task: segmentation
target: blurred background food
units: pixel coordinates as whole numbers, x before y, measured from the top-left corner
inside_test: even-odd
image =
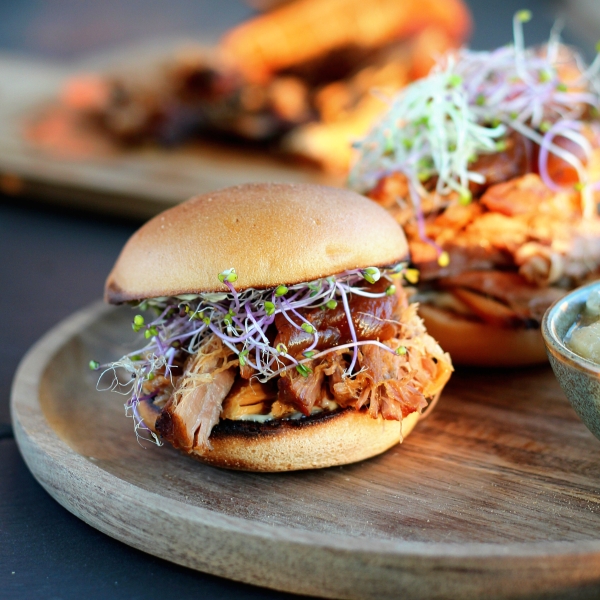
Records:
[[[160,61],[153,72],[112,72],[82,75],[68,80],[62,91],[62,102],[115,142],[127,146],[151,141],[167,146],[198,136],[255,144],[275,154],[293,155],[333,172],[345,173],[351,157],[351,142],[365,133],[374,118],[385,108],[384,98],[429,71],[436,56],[464,44],[472,27],[469,12],[461,0],[424,0],[420,3],[379,0],[368,3],[358,0],[295,0],[278,5],[229,29],[216,45],[188,45]]]

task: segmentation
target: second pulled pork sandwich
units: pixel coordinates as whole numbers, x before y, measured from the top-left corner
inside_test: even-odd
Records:
[[[250,184],[201,195],[154,218],[133,235],[124,248],[106,284],[106,299],[113,303],[132,303],[140,309],[133,319],[133,329],[143,335],[144,347],[112,364],[91,366],[116,375],[112,386],[130,385],[130,397],[126,405],[139,435],[161,443],[161,439],[205,462],[233,469],[273,471],[315,468],[354,462],[379,454],[398,442],[412,430],[423,410],[440,392],[453,370],[448,356],[428,334],[402,289],[408,245],[399,226],[385,210],[354,192],[312,185]]]
[[[444,58],[427,78],[410,86],[392,102],[388,113],[360,145],[360,153],[351,177],[354,187],[388,208],[407,232],[412,260],[422,275],[416,298],[428,329],[451,354],[456,364],[507,366],[533,364],[547,361],[539,326],[545,310],[568,290],[600,276],[600,222],[597,209],[600,174],[599,57],[589,68],[574,51],[560,43],[556,30],[545,47],[524,48],[522,25],[531,15],[523,10],[514,19],[514,44],[489,52],[462,51]]]

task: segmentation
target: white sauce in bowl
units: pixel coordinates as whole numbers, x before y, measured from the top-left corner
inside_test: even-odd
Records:
[[[587,299],[585,308],[578,322],[576,322],[567,335],[565,343],[569,349],[582,357],[595,363],[600,364],[600,290],[598,291],[593,291]]]

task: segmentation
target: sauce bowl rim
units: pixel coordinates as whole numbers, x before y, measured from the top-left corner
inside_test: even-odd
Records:
[[[571,350],[565,345],[564,340],[560,338],[557,332],[557,321],[564,312],[575,303],[585,302],[589,296],[590,292],[596,289],[600,290],[600,280],[598,280],[577,288],[569,293],[565,296],[557,300],[547,309],[542,320],[541,329],[542,335],[548,351],[552,353],[557,358],[580,371],[594,374],[600,377],[600,364],[595,363],[577,354]]]

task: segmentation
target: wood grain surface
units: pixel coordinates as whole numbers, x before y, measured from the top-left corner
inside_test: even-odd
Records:
[[[330,598],[494,598],[545,597],[570,593],[569,597],[596,597],[600,592],[600,445],[573,412],[548,367],[510,371],[461,371],[456,373],[433,414],[418,426],[405,443],[381,456],[358,464],[315,471],[279,474],[255,474],[220,470],[199,464],[169,448],[136,443],[131,421],[123,416],[123,397],[95,391],[96,377],[86,366],[91,358],[106,362],[132,349],[131,310],[96,304],[65,321],[41,340],[23,360],[13,387],[12,412],[16,436],[27,464],[40,483],[66,508],[103,532],[147,552],[196,569],[263,586]]]
[[[175,148],[153,146],[125,149],[112,146],[93,133],[71,126],[63,111],[56,106],[63,83],[74,74],[96,72],[153,72],[178,48],[186,45],[180,40],[164,40],[160,42],[147,43],[103,53],[67,67],[0,53],[0,191],[10,195],[35,197],[54,203],[120,215],[148,218],[199,193],[247,182],[303,182],[343,185],[343,177],[327,175],[314,168],[289,164],[259,151],[215,144],[198,142]]]

